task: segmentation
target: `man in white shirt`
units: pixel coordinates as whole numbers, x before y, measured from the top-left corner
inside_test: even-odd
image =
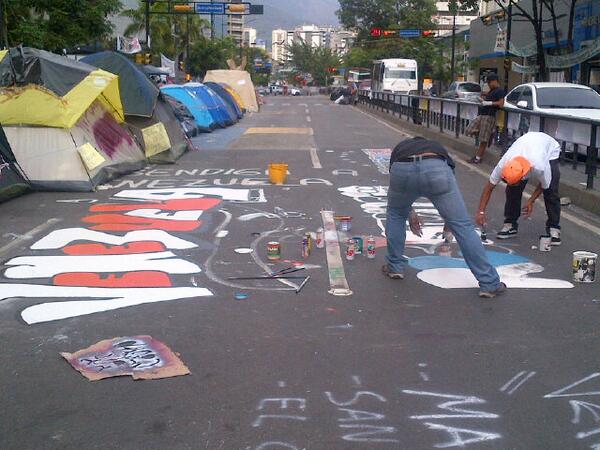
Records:
[[[481,226],[485,226],[487,221],[485,211],[493,190],[501,180],[507,182],[505,209],[504,214],[505,218],[503,227],[497,235],[498,239],[507,239],[515,236],[518,232],[518,220],[521,214],[521,201],[523,192],[529,179],[533,178],[538,184],[533,194],[522,211],[527,219],[532,213],[535,201],[543,193],[547,216],[546,231],[551,237],[551,245],[560,245],[560,215],[561,211],[560,198],[558,190],[560,178],[559,162],[560,150],[560,144],[547,134],[539,132],[528,132],[515,141],[496,166],[490,176],[489,180],[482,193],[476,221]]]

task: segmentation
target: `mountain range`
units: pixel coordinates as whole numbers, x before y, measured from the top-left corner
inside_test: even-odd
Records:
[[[335,26],[339,25],[339,21],[335,13],[339,8],[339,4],[337,0],[256,0],[251,3],[264,4],[264,15],[248,16],[245,21],[247,27],[257,28],[257,38],[267,40],[270,49],[271,34],[272,30],[277,28],[290,29],[302,24],[331,25]]]

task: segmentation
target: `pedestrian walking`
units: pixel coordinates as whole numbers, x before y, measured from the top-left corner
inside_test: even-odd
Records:
[[[482,93],[482,105],[478,116],[470,123],[465,132],[466,135],[473,136],[478,136],[479,143],[479,147],[475,155],[468,161],[473,164],[480,164],[486,150],[489,145],[496,127],[496,114],[499,109],[504,106],[504,98],[506,94],[505,90],[499,85],[498,76],[493,74],[487,76],[487,83],[490,90],[486,93]]]
[[[454,176],[454,163],[445,148],[438,142],[419,137],[401,141],[393,150],[390,161],[390,180],[388,192],[387,217],[386,227],[387,247],[386,263],[382,268],[383,273],[393,279],[403,279],[407,259],[404,255],[406,235],[406,223],[409,219],[409,226],[415,234],[420,234],[420,224],[418,216],[412,209],[413,202],[421,197],[427,197],[434,205],[454,235],[462,252],[465,261],[480,285],[479,296],[483,298],[493,298],[507,288],[500,280],[497,271],[488,260],[483,246],[465,206],[463,198]]]
[[[506,196],[504,212],[504,225],[497,235],[498,239],[510,239],[518,234],[518,220],[522,212],[527,219],[531,216],[536,199],[543,193],[547,215],[546,234],[551,236],[551,245],[557,246],[561,244],[560,225],[561,208],[559,191],[560,173],[559,163],[560,145],[555,139],[545,133],[537,132],[528,132],[516,140],[500,160],[491,174],[488,182],[482,191],[477,219],[479,225],[484,226],[487,221],[485,212],[493,190],[503,179],[506,183]],[[523,192],[530,178],[534,178],[538,185],[522,211],[521,206]]]

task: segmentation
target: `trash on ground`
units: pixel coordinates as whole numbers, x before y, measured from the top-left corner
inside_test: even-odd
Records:
[[[234,251],[239,254],[248,254],[253,252],[253,249],[249,248],[236,248]]]
[[[71,365],[74,369],[78,371],[90,381],[97,381],[105,378],[131,375],[134,380],[143,379],[156,379],[186,375],[191,373],[185,365],[172,350],[163,343],[147,335],[135,335],[137,336],[118,337],[101,341],[91,346],[73,353],[62,352],[60,353]]]

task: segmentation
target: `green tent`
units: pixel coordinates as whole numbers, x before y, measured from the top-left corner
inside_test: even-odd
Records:
[[[27,192],[30,188],[29,183],[26,182],[21,174],[15,157],[11,149],[5,134],[0,125],[0,202],[3,202]]]

